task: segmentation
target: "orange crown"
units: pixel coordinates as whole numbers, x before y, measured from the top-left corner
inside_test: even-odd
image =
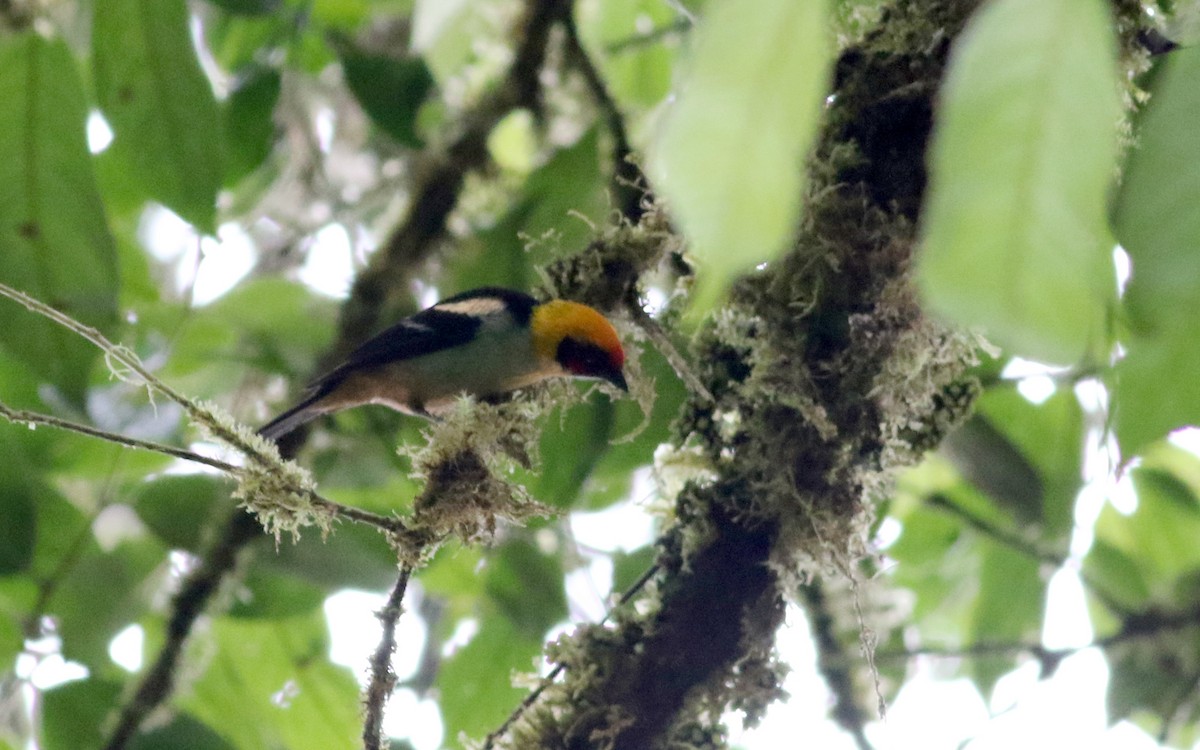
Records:
[[[619,369],[624,363],[624,353],[615,329],[603,315],[589,306],[565,300],[552,300],[536,307],[533,313],[531,324],[535,345],[539,355],[545,360],[554,360],[558,347],[563,340],[568,337],[594,344],[608,352],[615,366]]]

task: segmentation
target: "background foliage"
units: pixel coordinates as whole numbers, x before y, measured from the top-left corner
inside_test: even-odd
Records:
[[[923,664],[968,680],[987,698],[1003,675],[1032,662],[1046,678],[1083,645],[1052,649],[1043,639],[1050,579],[1064,572],[1083,582],[1097,646],[1109,667],[1108,720],[1130,720],[1166,746],[1192,746],[1200,716],[1200,461],[1189,425],[1200,424],[1200,209],[1200,60],[1194,3],[1081,0],[996,0],[983,4],[958,38],[938,24],[944,2],[579,0],[540,38],[527,17],[553,4],[492,0],[113,0],[51,3],[0,1],[0,281],[57,307],[129,347],[174,387],[258,424],[354,340],[440,296],[488,283],[527,289],[543,283],[545,264],[571,257],[620,222],[642,219],[636,161],[691,245],[640,277],[642,300],[683,350],[696,323],[682,322],[696,260],[694,313],[721,312],[732,279],[782,258],[814,197],[801,169],[851,61],[843,52],[863,39],[916,39],[951,60],[936,100],[928,192],[900,212],[915,221],[922,245],[918,281],[931,310],[957,325],[979,327],[992,343],[964,381],[981,385],[973,415],[922,463],[870,498],[869,555],[853,564],[859,584],[815,563],[789,595],[807,616],[840,726],[866,745],[875,691],[892,701]],[[232,506],[229,481],[185,463],[71,433],[0,423],[0,747],[101,748],[141,679],[112,643],[137,632],[146,664],[169,642],[180,583],[214,555]],[[532,671],[547,638],[582,618],[576,573],[612,569],[612,591],[624,591],[656,557],[652,543],[592,550],[577,540],[569,514],[631,505],[667,524],[672,465],[655,464],[655,449],[676,439],[688,389],[656,345],[638,346],[639,381],[654,389],[652,410],[601,395],[542,416],[541,467],[517,478],[563,518],[501,528],[490,546],[447,545],[420,574],[405,618],[423,623],[424,640],[401,644],[421,657],[401,687],[437,699],[447,747],[497,729],[524,695],[509,675]],[[251,543],[188,640],[175,694],[130,747],[333,748],[360,742],[359,673],[331,661],[326,604],[343,589],[385,591],[396,577],[396,554],[375,530],[342,523],[332,535]],[[68,331],[0,299],[0,403],[211,453],[174,404],[148,402],[143,387],[112,377],[98,350]],[[420,424],[364,409],[322,423],[300,456],[328,498],[381,513],[406,512],[418,489],[394,443],[421,442]],[[873,671],[856,646],[867,629],[877,638]],[[866,144],[872,135],[852,122],[839,125]],[[1166,38],[1185,46],[1159,56]]]

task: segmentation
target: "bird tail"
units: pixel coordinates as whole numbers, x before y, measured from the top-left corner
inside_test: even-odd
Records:
[[[269,422],[258,429],[257,433],[269,440],[276,441],[303,425],[319,417],[324,412],[319,409],[312,408],[325,394],[321,392],[317,392],[282,413]]]

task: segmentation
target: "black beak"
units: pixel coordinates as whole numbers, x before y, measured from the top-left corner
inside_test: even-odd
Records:
[[[614,370],[604,374],[603,379],[609,382],[624,392],[628,392],[628,385],[624,376],[620,370]]]

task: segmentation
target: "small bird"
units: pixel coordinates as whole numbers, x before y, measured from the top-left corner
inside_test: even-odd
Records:
[[[628,391],[623,372],[625,356],[615,329],[603,315],[587,305],[563,300],[540,302],[523,292],[490,287],[469,291],[444,300],[388,328],[357,348],[343,364],[311,383],[305,398],[258,430],[267,439],[276,440],[322,415],[366,404],[380,404],[410,415],[435,418],[446,411],[461,393],[482,397],[496,396],[553,377],[599,378]]]

